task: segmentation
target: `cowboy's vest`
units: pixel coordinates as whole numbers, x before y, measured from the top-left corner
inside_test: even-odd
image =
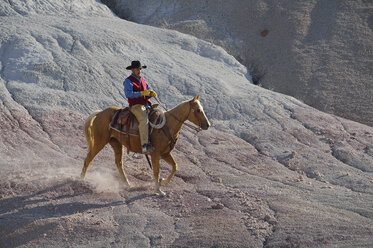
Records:
[[[136,78],[131,75],[127,78],[133,83],[133,91],[136,92],[143,91],[147,89],[146,83],[144,79],[142,77],[140,78],[141,82],[139,82]],[[132,106],[138,104],[144,105],[151,104],[149,100],[147,100],[151,97],[144,97],[142,96],[138,98],[128,98],[129,106]]]

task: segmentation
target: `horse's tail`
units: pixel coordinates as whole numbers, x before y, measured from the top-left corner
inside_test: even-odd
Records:
[[[94,136],[92,131],[93,125],[93,121],[96,119],[97,115],[100,111],[96,111],[96,112],[90,115],[87,119],[84,126],[84,131],[86,139],[88,146],[88,150],[90,151],[93,149],[94,145]]]

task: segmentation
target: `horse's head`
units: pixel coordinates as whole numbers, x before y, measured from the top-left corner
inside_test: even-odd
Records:
[[[207,118],[205,114],[202,106],[199,100],[199,96],[200,95],[196,96],[190,101],[189,101],[191,109],[189,114],[188,119],[190,121],[196,125],[200,127],[204,130],[206,130],[210,127],[210,123]]]

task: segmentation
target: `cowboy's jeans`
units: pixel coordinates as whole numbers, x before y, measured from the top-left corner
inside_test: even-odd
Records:
[[[139,123],[139,129],[141,145],[143,146],[143,145],[148,143],[148,124],[147,111],[144,105],[138,104],[130,107],[130,111],[134,114]]]

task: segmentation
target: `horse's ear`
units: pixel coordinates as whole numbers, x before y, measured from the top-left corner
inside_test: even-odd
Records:
[[[194,102],[199,99],[197,99],[197,94],[193,99],[192,101]]]
[[[200,95],[198,95],[197,98],[198,101],[200,99]]]

